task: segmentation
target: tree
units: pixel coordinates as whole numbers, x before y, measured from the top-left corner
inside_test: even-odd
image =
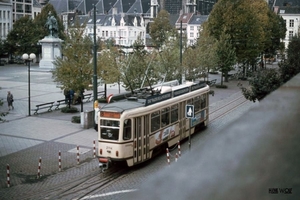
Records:
[[[102,49],[101,52],[98,57],[97,62],[97,70],[98,70],[97,74],[106,84],[115,83],[117,82],[120,88],[121,70],[121,55],[117,47],[116,47],[112,45],[106,45],[106,48]],[[111,40],[110,42],[105,44],[110,44]]]
[[[34,24],[32,20],[32,19],[27,16],[25,16],[16,21],[14,25],[14,28],[8,33],[7,38],[8,49],[9,53],[19,55],[21,55],[25,53],[38,53],[38,49],[36,45],[38,38],[34,28]]]
[[[205,23],[202,30],[199,30],[199,34],[200,36],[197,41],[196,46],[197,56],[199,64],[199,71],[201,71],[207,74],[207,81],[209,77],[209,74],[210,70],[216,71],[217,69],[218,61],[217,57],[216,52],[217,43],[215,38],[209,35],[209,34],[206,27],[208,23]]]
[[[5,112],[0,112],[0,122],[4,122],[6,120],[2,117],[4,117],[9,113]],[[0,101],[0,106],[3,106],[3,102],[1,98]]]
[[[150,64],[152,58],[144,49],[144,45],[141,39],[137,39],[133,45],[134,50],[132,54],[128,55],[127,59],[124,62],[121,69],[122,69],[121,74],[121,81],[123,82],[124,86],[127,90],[134,90],[142,87],[145,82],[146,77],[145,77],[148,70],[148,78],[150,72],[151,76],[150,82],[151,86],[156,81],[154,77],[151,73],[153,70],[153,65]]]
[[[275,32],[269,30],[273,27],[269,25],[271,19],[276,18],[270,12],[266,2],[262,0],[220,0],[215,5],[213,11],[212,11],[208,20],[208,25],[207,27],[210,35],[214,37],[217,40],[219,40],[223,30],[225,30],[227,35],[229,35],[233,47],[234,47],[236,56],[239,63],[248,64],[253,64],[260,53],[264,51],[267,41],[270,36],[277,40],[278,42],[279,38],[274,36]]]
[[[155,57],[156,63],[157,61],[156,68],[156,76],[164,79],[162,81],[181,80],[183,72],[183,67],[180,62],[180,52],[179,39],[175,37],[168,37],[170,38],[166,41],[164,46],[162,46],[158,54],[159,55]]]
[[[222,73],[221,77],[221,85],[223,85],[223,74],[225,74],[225,81],[228,82],[228,73],[232,68],[236,61],[236,57],[235,50],[231,45],[230,36],[224,32],[226,32],[225,30],[221,35],[219,40],[217,43],[216,52],[216,56],[218,60],[218,66],[219,66]]]
[[[92,57],[92,42],[89,37],[84,35],[85,25],[82,26],[81,27],[77,21],[74,26],[75,27],[70,28],[69,33],[65,40],[64,44],[62,46],[62,51],[63,57],[61,58],[57,57],[53,64],[56,66],[52,72],[54,81],[61,83],[63,85],[63,89],[72,89],[78,94],[82,97],[83,91],[88,88],[92,81],[93,72]],[[81,102],[81,112],[83,111],[82,100]]]
[[[54,8],[51,4],[47,4],[42,10],[42,12],[33,20],[28,16],[22,17],[16,21],[14,25],[12,30],[8,33],[6,41],[7,41],[7,51],[11,54],[21,55],[24,53],[32,53],[39,54],[40,48],[39,50],[38,41],[42,39],[49,34],[47,28],[45,28],[45,25],[49,11],[51,11],[54,16],[57,20],[59,29],[59,38],[64,40],[65,37],[63,25]]]
[[[161,10],[158,14],[157,16],[151,24],[150,22],[150,31],[149,33],[153,41],[153,42],[157,49],[158,49],[163,45],[170,35],[170,33],[176,34],[174,33],[176,33],[175,29],[171,26],[169,19],[169,13],[165,10]]]
[[[260,100],[270,93],[275,90],[294,76],[300,72],[300,40],[299,36],[296,36],[291,39],[287,51],[287,59],[283,61],[283,62],[279,64],[279,70],[273,69],[264,69],[254,74],[253,78],[249,82],[250,86],[246,88],[243,86],[242,91],[246,99],[255,102],[256,100]]]
[[[7,48],[7,40],[0,39],[0,56],[2,55],[6,55],[4,54],[8,53]]]
[[[288,46],[287,53],[287,59],[283,61],[283,62],[279,64],[281,75],[282,80],[285,82],[287,81],[300,72],[300,39],[299,35],[295,35],[290,41]]]
[[[274,13],[273,11],[269,10],[268,14],[269,22],[266,28],[266,37],[264,51],[265,57],[271,57],[276,54],[277,49],[278,50],[282,51],[284,47],[282,44],[282,42],[280,40],[285,38],[286,31],[286,27],[284,19],[280,16]]]
[[[57,14],[56,10],[55,9],[52,4],[46,4],[43,8],[40,14],[36,16],[36,17],[34,20],[35,28],[35,32],[37,36],[38,40],[40,40],[49,35],[49,31],[48,30],[45,26],[49,12],[56,18],[58,25],[58,31],[59,29],[58,37],[63,40],[65,40],[66,34],[65,36],[63,23],[62,21]]]

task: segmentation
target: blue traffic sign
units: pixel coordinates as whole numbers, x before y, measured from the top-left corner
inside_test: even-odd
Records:
[[[194,118],[194,105],[186,105],[186,118]]]

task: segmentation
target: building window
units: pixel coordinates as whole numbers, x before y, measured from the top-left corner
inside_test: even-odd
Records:
[[[290,24],[289,22],[290,27],[294,27],[294,20],[290,20]]]
[[[194,33],[192,31],[190,34],[190,37],[194,38],[192,37],[194,37]]]
[[[106,31],[106,37],[108,37],[108,31]]]
[[[289,31],[289,38],[290,40],[293,36],[293,31]]]
[[[194,26],[190,26],[190,30],[193,31],[194,31]]]

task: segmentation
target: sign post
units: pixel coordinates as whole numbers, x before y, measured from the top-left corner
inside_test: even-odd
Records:
[[[191,119],[194,118],[194,105],[186,105],[186,113],[185,111],[186,115],[186,118],[190,119],[189,120],[189,151],[191,148]]]

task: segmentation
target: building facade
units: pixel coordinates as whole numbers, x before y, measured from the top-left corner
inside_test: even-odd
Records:
[[[7,37],[8,32],[11,30],[12,26],[12,1],[10,0],[1,0],[0,3],[0,39],[3,40]]]
[[[282,41],[285,45],[285,49],[289,48],[288,47],[289,42],[292,37],[296,35],[299,35],[300,23],[300,1],[298,0],[291,0],[287,1],[281,0],[274,0],[273,9],[275,13],[281,16],[284,20],[286,25],[286,29],[287,29],[285,37]]]
[[[42,6],[36,1],[38,0],[12,0],[12,17],[13,23],[22,17],[27,16],[31,17],[32,19],[40,13],[41,11]]]

